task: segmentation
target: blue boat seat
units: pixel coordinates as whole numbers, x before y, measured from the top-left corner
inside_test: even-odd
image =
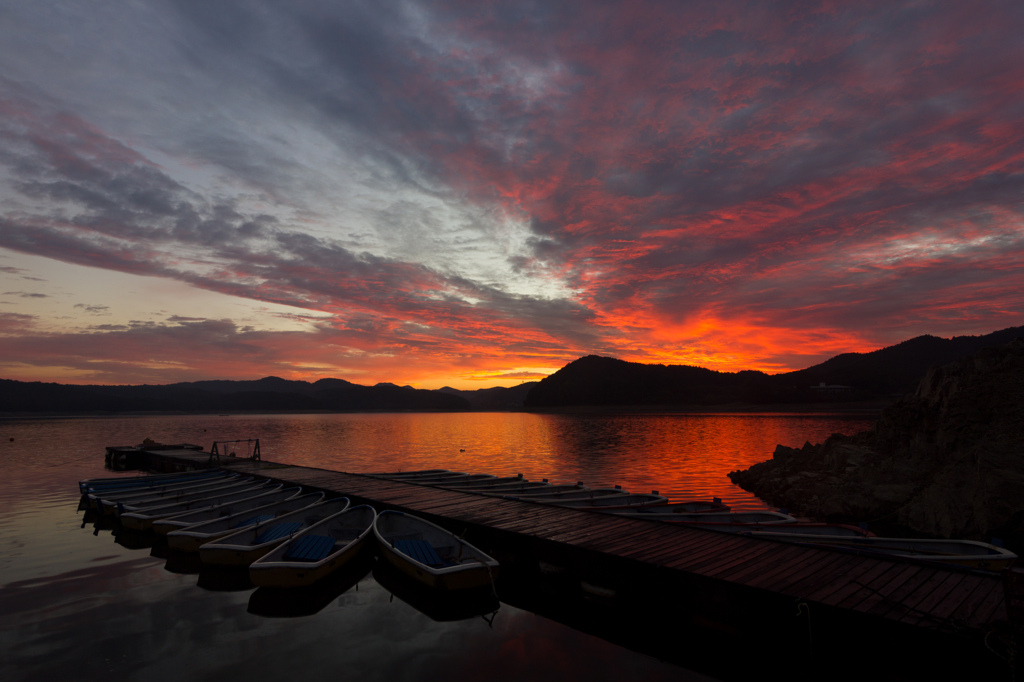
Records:
[[[282,523],[273,525],[254,539],[254,544],[260,544],[285,537],[302,527],[302,522],[290,522],[288,523]]]
[[[431,544],[424,540],[396,540],[393,547],[400,552],[427,566],[438,568],[453,565],[449,562],[445,561],[440,558]]]
[[[271,514],[272,515],[259,515],[248,518],[233,525],[232,528],[240,528],[261,523],[275,518],[275,516]]]
[[[292,542],[282,556],[283,560],[288,560],[314,562],[319,561],[328,556],[334,548],[335,542],[334,537],[323,535],[304,535]]]

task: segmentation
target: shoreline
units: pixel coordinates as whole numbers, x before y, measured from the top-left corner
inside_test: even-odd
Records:
[[[485,410],[265,410],[239,411],[175,411],[169,410],[112,412],[108,411],[84,412],[0,412],[0,420],[131,417],[136,416],[222,416],[292,415],[373,414],[453,414],[508,413],[585,415],[643,414],[647,415],[668,414],[713,416],[718,415],[778,416],[808,414],[821,415],[877,416],[896,400],[848,403],[738,404],[707,406],[679,405],[646,405],[570,406],[546,408],[520,408]]]

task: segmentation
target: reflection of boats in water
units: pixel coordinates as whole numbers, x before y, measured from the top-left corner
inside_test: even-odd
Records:
[[[283,588],[306,586],[324,578],[356,558],[373,544],[373,522],[376,515],[372,506],[360,505],[335,514],[312,526],[253,562],[249,569],[252,582],[257,585]]]
[[[443,528],[418,517],[397,511],[387,510],[378,514],[374,523],[374,530],[379,546],[381,556],[402,572],[430,587],[441,590],[453,590],[470,589],[494,584],[498,569],[498,562],[476,547],[458,538]]]
[[[489,586],[470,590],[452,591],[440,591],[430,588],[385,562],[378,562],[373,570],[373,578],[394,596],[436,622],[451,622],[492,614],[499,609],[500,603]]]
[[[228,566],[217,566],[203,565],[199,572],[196,585],[205,590],[215,592],[234,592],[252,590],[254,586],[249,579],[248,572],[244,567]]]
[[[374,564],[373,552],[362,552],[351,561],[315,583],[310,585],[283,589],[274,587],[260,586],[250,595],[247,612],[257,615],[268,617],[296,617],[312,615],[319,612],[353,587],[358,591],[358,583],[368,576]]]

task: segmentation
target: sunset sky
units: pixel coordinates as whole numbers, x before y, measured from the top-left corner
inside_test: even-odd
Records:
[[[922,334],[973,336],[1024,322],[1024,1],[688,2],[491,2],[207,0],[92,2],[0,0],[0,378],[75,383],[166,383],[210,378],[251,379],[267,376],[479,388],[540,378],[582,355],[599,354],[637,361],[778,372],[810,366],[841,352],[871,350]]]

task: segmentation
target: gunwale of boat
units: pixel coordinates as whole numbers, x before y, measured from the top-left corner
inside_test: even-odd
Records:
[[[897,538],[879,537],[839,537],[835,538],[809,537],[805,542],[826,547],[893,556],[903,558],[993,569],[1006,567],[1018,558],[1016,554],[1002,547],[978,541],[958,539]]]
[[[567,500],[586,500],[607,497],[617,497],[631,495],[628,491],[616,488],[585,488],[580,490],[561,493],[553,493],[549,495],[544,493],[529,494],[523,495],[506,495],[506,497],[518,499],[522,501],[536,502],[548,504],[556,504],[560,501]]]
[[[658,508],[668,504],[669,498],[651,493],[630,493],[622,497],[610,496],[579,500],[573,500],[554,503],[559,506],[577,509],[590,509],[608,511],[619,509]]]
[[[88,499],[97,504],[102,504],[106,506],[115,506],[119,502],[123,503],[149,499],[156,499],[194,490],[214,487],[243,478],[240,474],[231,473],[220,477],[212,477],[164,486],[147,487],[139,490],[123,491],[116,491],[113,495],[105,492],[91,492],[87,494]]]
[[[373,523],[376,518],[376,511],[371,505],[356,505],[332,515],[320,522],[303,530],[252,563],[249,568],[251,582],[258,586],[287,588],[311,585],[356,559],[373,537]],[[291,560],[283,558],[292,544],[303,536],[324,533],[338,540],[349,539],[343,545],[337,546],[326,556],[316,562]],[[354,537],[348,538],[352,531],[357,531]]]
[[[482,488],[528,482],[521,474],[517,476],[502,477],[494,476],[489,479],[485,479],[472,481],[457,481],[446,484],[445,487],[450,487],[454,489],[466,490],[478,487]]]
[[[293,497],[287,500],[273,503],[231,515],[170,532],[166,535],[169,548],[184,552],[196,552],[203,544],[224,536],[229,535],[238,530],[242,530],[243,526],[231,527],[237,522],[246,520],[244,516],[258,517],[260,512],[269,512],[278,517],[278,511],[284,509],[284,514],[321,503],[325,496],[325,492],[312,492],[304,495]],[[301,505],[295,508],[290,505]]]
[[[374,533],[383,557],[397,568],[411,577],[436,589],[456,590],[477,588],[493,583],[500,564],[492,557],[470,543],[460,539],[440,526],[417,516],[394,510],[387,510],[378,513],[373,525]],[[393,546],[400,539],[414,539],[427,541],[442,560],[450,560],[455,549],[460,550],[455,558],[459,562],[452,566],[434,567],[426,565]]]
[[[424,470],[418,470],[406,472],[387,472],[367,473],[362,475],[381,478],[398,479],[417,476],[438,474],[443,473],[449,473],[451,470],[443,469],[428,469]]]
[[[813,541],[819,538],[851,539],[861,537],[877,537],[870,531],[847,524],[813,523],[799,522],[795,524],[785,524],[784,530],[766,530],[756,529],[749,531],[750,535],[761,537],[802,538]]]
[[[779,524],[793,524],[798,522],[798,518],[779,512],[762,511],[742,512],[705,512],[683,513],[659,513],[648,508],[640,508],[631,510],[617,510],[611,513],[628,517],[684,524],[693,526],[698,525],[725,530],[731,526],[751,528],[759,526],[773,526]]]
[[[553,487],[559,487],[546,482],[529,481],[525,481],[521,483],[513,483],[493,486],[484,488],[467,490],[467,492],[475,492],[486,495],[495,496],[503,496],[520,492],[537,491],[542,489],[546,491]]]
[[[439,480],[428,479],[426,480],[413,480],[408,482],[424,485],[430,485],[440,487],[458,486],[460,484],[471,484],[496,478],[496,476],[489,474],[466,474],[461,476],[450,478],[446,478]]]
[[[392,479],[401,482],[421,484],[429,485],[439,483],[445,481],[454,481],[465,480],[469,477],[475,475],[464,472],[448,472],[448,473],[425,476],[419,476],[396,479]]]
[[[300,485],[287,488],[281,488],[261,493],[252,497],[231,501],[221,505],[215,505],[201,509],[189,510],[179,514],[155,520],[152,527],[157,534],[165,535],[173,530],[182,529],[245,511],[253,510],[278,501],[288,501],[298,496],[302,489]]]
[[[104,490],[115,490],[121,488],[136,488],[165,485],[177,480],[186,481],[190,479],[198,479],[229,475],[228,472],[207,469],[188,472],[180,472],[141,476],[128,475],[117,477],[86,479],[79,481],[79,487],[82,494]]]
[[[271,519],[251,525],[201,546],[199,552],[201,561],[205,564],[248,566],[254,561],[275,547],[292,539],[302,530],[323,520],[327,517],[346,510],[352,505],[348,497],[339,497],[283,514],[277,515]],[[261,542],[257,542],[261,535],[270,529],[283,523],[293,522],[297,519],[301,519],[301,526],[288,534]]]
[[[174,496],[150,500],[144,503],[140,501],[127,503],[118,503],[111,508],[116,516],[120,517],[129,513],[144,514],[149,514],[186,503],[191,503],[220,497],[238,492],[247,492],[264,488],[270,483],[269,479],[248,479],[217,487],[192,491]]]
[[[130,529],[143,530],[151,527],[155,521],[185,513],[219,507],[234,501],[242,501],[278,491],[284,487],[283,483],[272,484],[268,481],[259,486],[249,489],[234,490],[225,494],[187,500],[179,503],[156,508],[122,513],[119,517],[123,526]]]

